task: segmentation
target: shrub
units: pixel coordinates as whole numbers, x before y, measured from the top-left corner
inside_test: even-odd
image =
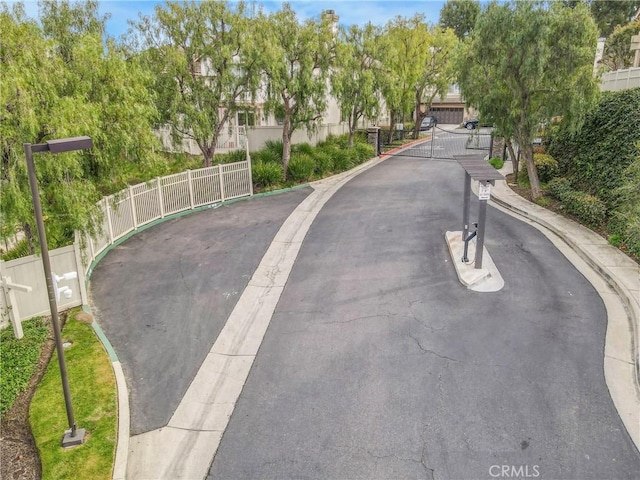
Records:
[[[536,154],[546,154],[546,147],[543,145],[537,145],[533,147],[533,153]]]
[[[573,190],[571,184],[569,180],[563,177],[557,177],[547,182],[547,190],[550,195],[557,199],[561,201]]]
[[[28,241],[25,237],[21,239],[9,249],[1,254],[1,260],[8,261],[28,256],[31,254],[29,247]]]
[[[264,149],[269,150],[273,153],[279,158],[282,159],[283,155],[283,151],[284,149],[282,140],[269,140],[265,142],[265,146]]]
[[[589,226],[596,227],[600,226],[605,222],[606,216],[606,207],[604,203],[596,197],[581,191],[571,191],[565,195],[562,201],[566,211],[574,215]]]
[[[573,134],[569,125],[561,124],[560,128],[552,130],[549,152],[558,160],[561,174],[570,178],[575,186],[604,200],[609,208],[614,208],[616,199],[614,195],[615,190],[622,182],[625,170],[639,154],[640,146],[640,87],[616,92],[604,92],[597,106],[587,114],[582,127]]]
[[[558,175],[558,165],[555,159],[551,155],[538,153],[534,153],[533,157],[540,183],[547,183],[553,178]],[[528,174],[525,162],[523,160],[520,166],[521,179],[526,182],[529,183]]]
[[[315,173],[319,176],[323,176],[332,171],[334,167],[333,162],[331,155],[327,152],[323,150],[317,150],[314,152],[315,168]]]
[[[308,143],[301,143],[292,146],[292,153],[300,153],[308,155],[313,156],[314,151],[314,147],[313,147]]]
[[[216,164],[220,163],[221,164],[234,163],[246,160],[246,150],[237,150],[231,152],[220,154],[216,154],[214,157],[213,163]]]
[[[252,159],[256,162],[271,163],[282,164],[282,157],[272,150],[265,148],[257,152],[251,154]]]
[[[283,168],[281,164],[270,162],[254,162],[252,165],[252,177],[254,185],[258,187],[268,187],[276,184],[283,179]]]
[[[335,149],[332,156],[335,169],[336,172],[340,172],[345,171],[351,169],[354,165],[352,161],[352,157],[348,150],[343,150]]]
[[[534,153],[533,157],[534,159],[540,182],[545,183],[549,182],[553,178],[558,175],[558,166],[557,162],[551,155],[540,153]]]
[[[494,157],[488,160],[489,165],[490,164],[496,169],[498,170],[502,168],[504,164],[504,161],[499,157]]]
[[[306,182],[312,179],[315,169],[315,163],[312,156],[302,153],[295,153],[291,155],[288,167],[288,177],[295,182]]]
[[[358,163],[362,163],[362,162],[366,161],[375,156],[375,150],[372,146],[367,143],[358,142],[353,144],[353,149],[356,153]]]

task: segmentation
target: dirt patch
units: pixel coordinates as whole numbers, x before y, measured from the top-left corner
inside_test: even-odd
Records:
[[[0,442],[0,478],[10,480],[38,480],[42,476],[40,459],[29,422],[29,408],[32,397],[45,372],[54,351],[55,343],[50,321],[49,324],[49,337],[42,347],[36,370],[27,387],[17,398],[13,406],[0,418],[0,429],[1,433]],[[64,319],[62,315],[60,319],[62,323]]]

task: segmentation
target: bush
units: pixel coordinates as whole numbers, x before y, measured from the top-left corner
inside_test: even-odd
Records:
[[[223,164],[240,162],[246,160],[246,150],[238,150],[230,152],[221,154],[214,154],[213,164]]]
[[[362,163],[366,161],[375,156],[375,150],[371,144],[358,142],[353,144],[353,149],[356,153],[356,156],[358,163]]]
[[[571,191],[565,195],[562,202],[567,212],[572,214],[588,225],[594,227],[599,227],[606,221],[606,207],[604,203],[596,197],[581,191]]]
[[[504,163],[504,161],[499,157],[494,157],[488,160],[489,165],[490,164],[497,170],[501,169],[503,167]]]
[[[552,156],[548,154],[538,153],[534,153],[533,157],[534,159],[540,182],[545,183],[549,182],[553,178],[558,175],[558,165],[556,160]]]
[[[295,182],[306,182],[312,179],[315,169],[315,163],[312,156],[302,153],[295,153],[291,155],[288,167],[288,177]]]
[[[340,150],[336,149],[333,153],[333,161],[336,172],[340,172],[345,171],[351,169],[354,165],[352,161],[352,157],[348,150]]]
[[[281,164],[270,162],[254,162],[252,165],[252,174],[253,184],[258,187],[269,187],[278,183],[283,179],[283,168]]]
[[[333,160],[330,154],[325,151],[321,150],[317,150],[314,152],[315,168],[315,173],[319,176],[323,176],[332,171],[334,167]]]
[[[282,157],[272,150],[271,150],[265,148],[257,152],[252,153],[251,156],[253,161],[257,162],[281,164],[282,162]]]
[[[568,177],[576,187],[604,200],[609,208],[615,207],[615,190],[622,182],[625,170],[639,154],[640,146],[640,87],[616,92],[604,92],[596,108],[588,113],[582,126],[577,132],[573,133],[569,125],[561,124],[559,128],[553,128],[548,151],[558,160],[561,175]]]
[[[19,258],[25,257],[31,254],[29,247],[28,241],[25,237],[21,239],[9,249],[1,254],[2,261],[8,261],[13,260]]]
[[[557,177],[547,182],[547,190],[550,195],[557,199],[561,201],[573,190],[571,184],[569,180],[563,177]]]
[[[305,154],[311,156],[313,156],[314,152],[314,147],[313,147],[308,143],[301,143],[292,146],[292,153],[298,153]]]
[[[558,165],[555,159],[551,155],[538,153],[534,153],[533,156],[534,162],[538,175],[539,181],[542,183],[547,183],[553,178],[558,175]],[[524,182],[529,183],[528,172],[525,162],[522,160],[520,167],[521,180]]]
[[[283,155],[283,151],[284,149],[282,140],[269,140],[265,142],[265,147],[263,148],[270,151],[274,154],[279,158],[282,159]]]

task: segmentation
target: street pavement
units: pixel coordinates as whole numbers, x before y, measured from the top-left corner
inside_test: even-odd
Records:
[[[460,479],[522,477],[554,479],[638,479],[640,457],[617,414],[605,384],[603,362],[606,315],[602,301],[591,285],[538,230],[492,208],[488,211],[486,245],[506,282],[502,291],[488,294],[469,291],[458,282],[444,239],[444,231],[460,229],[463,172],[455,162],[396,156],[351,180],[324,206],[308,233],[209,472],[209,479],[285,478],[362,479],[413,478]]]
[[[91,277],[90,292],[94,313],[121,361],[127,382],[131,414],[131,434],[135,435],[165,426],[201,365],[277,231],[286,218],[312,190],[307,187],[287,193],[235,203],[170,220],[135,235],[114,249],[98,264]]]
[[[234,479],[299,478],[371,479],[404,478],[466,479],[487,478],[607,479],[639,478],[640,456],[618,416],[605,383],[603,361],[607,313],[598,292],[540,231],[494,208],[489,208],[485,244],[505,281],[505,288],[492,294],[469,291],[459,283],[444,238],[444,231],[461,229],[463,172],[456,162],[397,155],[358,175],[337,191],[320,210],[305,237],[210,468],[208,478]],[[166,222],[135,236],[106,255],[92,276],[91,295],[97,318],[121,359],[130,391],[132,435],[166,426],[279,227],[311,190],[307,189],[244,202]],[[192,478],[185,464],[182,477]]]

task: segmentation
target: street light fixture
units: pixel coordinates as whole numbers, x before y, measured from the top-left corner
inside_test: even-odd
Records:
[[[50,309],[64,396],[69,428],[64,434],[62,441],[62,447],[69,447],[82,444],[86,433],[85,429],[78,429],[75,423],[70,393],[58,316],[56,299],[60,295],[56,284],[55,289],[52,273],[42,211],[39,194],[35,166],[33,159],[33,152],[44,152],[48,151],[54,154],[71,151],[92,148],[93,144],[91,137],[79,137],[51,140],[41,144],[24,143],[24,147],[36,221],[49,300]]]

